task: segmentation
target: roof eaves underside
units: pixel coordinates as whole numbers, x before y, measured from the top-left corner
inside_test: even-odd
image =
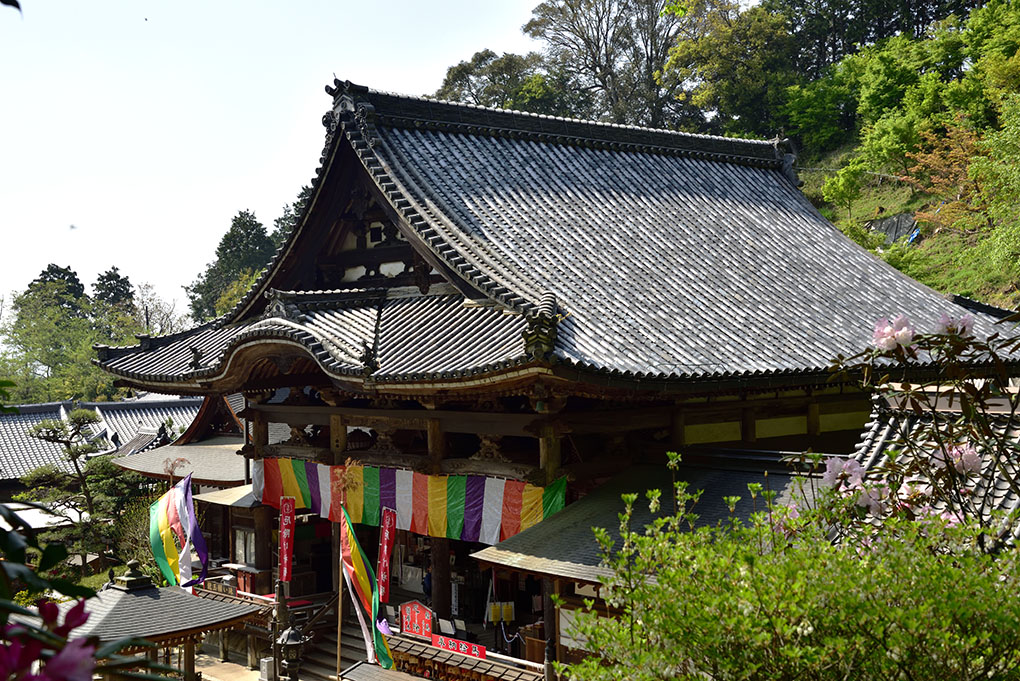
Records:
[[[503,135],[475,124],[428,120],[412,126],[408,107],[426,110],[434,103],[422,99],[412,106],[399,97],[368,92],[339,106],[345,132],[372,179],[408,228],[458,274],[494,300],[531,318],[545,292],[555,293],[559,315],[556,356],[566,364],[638,378],[761,376],[823,371],[835,356],[852,354],[867,347],[876,318],[905,313],[921,328],[932,328],[943,313],[959,318],[969,310],[901,274],[848,240],[810,205],[772,160],[740,158],[700,151],[558,139],[537,134]],[[993,316],[979,314],[978,333],[992,334]],[[403,108],[397,117],[387,111],[397,102]],[[747,142],[749,149],[771,146]]]

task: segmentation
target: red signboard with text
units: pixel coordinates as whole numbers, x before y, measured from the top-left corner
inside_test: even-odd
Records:
[[[462,641],[448,636],[432,634],[432,645],[446,650],[481,659],[486,659],[486,648],[480,644]]]
[[[379,599],[381,603],[389,603],[390,581],[390,567],[396,527],[396,513],[394,509],[383,507],[380,525],[380,540],[378,556],[377,576],[379,591]]]
[[[432,635],[432,610],[419,601],[411,601],[400,605],[401,615],[401,630],[403,634],[419,637],[431,641]]]
[[[284,582],[291,582],[295,521],[295,497],[281,497],[279,519],[280,524],[279,531],[279,579]]]

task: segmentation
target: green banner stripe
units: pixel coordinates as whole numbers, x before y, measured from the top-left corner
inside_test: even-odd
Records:
[[[157,517],[158,509],[160,501],[158,500],[150,505],[149,511],[150,515],[150,529],[149,533],[150,545],[154,558],[161,572],[171,586],[176,584],[176,577],[170,567],[159,532],[159,525]]]
[[[363,507],[362,524],[378,526],[380,521],[380,479],[379,468],[375,467],[363,467]]]
[[[447,481],[447,526],[446,537],[452,539],[460,539],[463,530],[465,509],[466,489],[466,476],[448,476]]]
[[[566,478],[563,476],[544,488],[543,495],[543,520],[564,508],[565,504]]]
[[[291,459],[287,461],[291,466],[295,478],[301,493],[303,504],[302,508],[306,509],[311,508],[311,501],[310,492],[305,470],[304,461],[299,459]]]

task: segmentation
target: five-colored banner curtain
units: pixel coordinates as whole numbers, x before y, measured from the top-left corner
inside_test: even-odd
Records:
[[[565,504],[566,479],[562,477],[544,488],[519,481],[484,476],[430,475],[399,469],[364,466],[332,466],[295,459],[269,458],[254,461],[254,496],[265,504],[279,509],[281,496],[294,496],[298,509],[305,509],[337,523],[341,518],[340,503],[344,503],[351,522],[379,526],[382,508],[395,508],[397,528],[424,535],[495,544],[528,528],[562,509]]]

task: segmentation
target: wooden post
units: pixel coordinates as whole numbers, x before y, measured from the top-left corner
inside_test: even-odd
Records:
[[[820,417],[819,404],[816,402],[812,402],[808,404],[807,417],[807,435],[813,438],[817,437],[820,433]]]
[[[268,444],[268,422],[262,413],[256,412],[251,428],[252,443],[255,449],[256,458],[263,458],[265,455],[265,448]]]
[[[250,669],[258,669],[260,665],[255,637],[253,634],[247,634],[247,663]]]
[[[539,442],[540,466],[544,472],[546,484],[552,482],[561,467],[561,439],[557,433],[554,425],[546,424],[541,427]]]
[[[678,408],[673,414],[671,430],[671,445],[674,451],[680,453],[686,443],[685,438],[685,412]]]
[[[431,571],[432,607],[438,617],[448,620],[451,616],[451,592],[449,554],[449,540],[445,538],[431,537]],[[427,436],[430,461],[430,472],[438,475],[441,471],[442,461],[446,455],[448,445],[446,435],[438,419],[429,419],[427,426]]]
[[[545,624],[545,633],[546,637],[544,661],[544,671],[545,681],[554,681],[556,677],[552,663],[557,659],[557,649],[558,637],[556,617],[557,610],[552,598],[554,588],[552,580],[545,577],[542,581],[543,603],[543,617]]]
[[[756,411],[752,408],[746,408],[741,411],[741,439],[743,443],[748,444],[756,442],[757,438],[756,429]]]
[[[347,445],[347,428],[345,418],[340,414],[330,414],[330,447],[332,454],[332,465],[342,465],[345,460]],[[340,563],[340,526],[335,522],[332,526],[332,551],[333,561],[332,578],[334,590],[339,590],[341,586]],[[337,615],[339,620],[341,616],[341,607],[338,600]]]
[[[227,629],[221,629],[219,632],[218,650],[219,654],[219,659],[222,661],[229,661],[228,635],[229,633]]]
[[[257,506],[252,509],[254,522],[255,546],[255,567],[258,572],[255,578],[256,587],[252,589],[259,593],[269,593],[272,588],[272,555],[274,547],[272,540],[272,508],[268,506]]]
[[[342,634],[342,614],[343,592],[343,580],[342,576],[337,587],[338,595],[336,606],[337,614],[337,638],[336,659],[337,677],[339,680],[342,670],[342,656],[341,652],[342,648],[341,644]]]
[[[184,681],[197,681],[195,670],[195,641],[189,638],[184,644],[184,658],[183,663]]]

